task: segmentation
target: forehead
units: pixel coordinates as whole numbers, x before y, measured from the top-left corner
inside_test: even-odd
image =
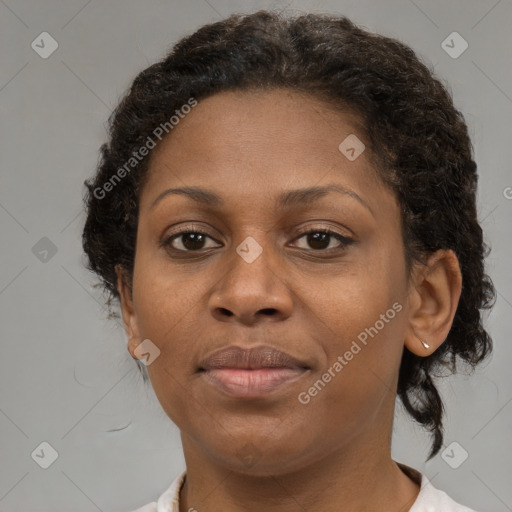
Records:
[[[218,191],[225,196],[250,199],[258,194],[266,198],[286,189],[310,187],[335,182],[347,188],[362,191],[383,188],[365,150],[354,160],[350,160],[338,147],[346,140],[353,141],[354,136],[363,143],[364,137],[358,116],[351,111],[341,112],[311,96],[284,89],[266,91],[233,91],[219,93],[198,102],[197,106],[183,118],[151,153],[148,178],[141,198],[141,211],[149,206],[150,202],[166,188],[181,186],[200,186]]]

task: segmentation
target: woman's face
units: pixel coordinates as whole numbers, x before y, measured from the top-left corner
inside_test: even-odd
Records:
[[[133,284],[133,302],[124,300],[122,309],[130,330],[130,352],[136,357],[136,346],[148,338],[161,352],[148,366],[149,377],[162,407],[181,431],[186,456],[203,457],[234,470],[255,474],[288,472],[342,451],[349,453],[361,445],[389,445],[397,378],[407,323],[408,284],[401,231],[399,207],[392,192],[380,181],[367,156],[353,136],[364,142],[353,115],[338,113],[315,99],[285,90],[261,92],[227,92],[200,101],[151,155],[149,178],[141,194]],[[205,191],[192,195],[170,189],[192,187]],[[218,355],[214,352],[234,347],[241,349]],[[296,192],[315,187],[324,191]],[[265,347],[250,354],[242,350]],[[271,351],[283,351],[289,358]],[[328,229],[335,235],[321,234]]]

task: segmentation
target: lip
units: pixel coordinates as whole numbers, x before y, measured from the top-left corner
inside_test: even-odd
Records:
[[[285,352],[278,350],[270,346],[260,346],[247,349],[233,345],[217,351],[201,361],[199,368],[200,370],[229,369],[238,369],[251,370],[275,368],[308,368],[307,364],[293,357]]]
[[[231,346],[215,352],[201,362],[198,370],[208,383],[212,385],[227,395],[238,398],[260,398],[298,379],[310,369],[307,364],[286,353],[269,346],[262,346],[245,349],[238,346]]]

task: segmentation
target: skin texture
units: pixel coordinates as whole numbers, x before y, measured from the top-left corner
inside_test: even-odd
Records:
[[[392,191],[382,183],[365,153],[350,162],[337,147],[351,133],[363,140],[355,114],[335,112],[319,100],[287,90],[220,93],[201,101],[151,155],[148,179],[141,193],[133,282],[117,267],[122,312],[132,357],[141,341],[149,338],[162,352],[147,368],[153,388],[165,412],[180,429],[187,466],[187,479],[181,494],[181,510],[236,511],[276,510],[283,511],[407,511],[420,490],[391,460],[390,447],[396,388],[403,346],[419,356],[428,356],[446,339],[462,288],[457,258],[452,251],[440,251],[430,256],[427,266],[414,265],[410,277],[407,271],[401,230],[399,206]],[[201,359],[230,344],[246,348],[268,344],[304,362],[310,368],[295,380],[259,399],[245,400],[227,396],[207,382],[197,370]],[[298,400],[351,345],[364,330],[373,325],[397,302],[403,307],[306,405]],[[290,207],[278,207],[276,196],[291,189],[337,184],[351,193],[330,192],[310,203],[302,201]],[[225,202],[219,206],[203,205],[183,195],[169,194],[154,202],[168,188],[196,185],[220,195]],[[328,228],[353,241],[343,246],[333,236],[318,250],[304,232]],[[207,234],[196,251],[188,251],[181,236],[163,247],[162,243],[178,230]],[[238,255],[235,249],[250,235],[264,250],[251,264]],[[419,339],[426,340],[431,347],[426,350]]]

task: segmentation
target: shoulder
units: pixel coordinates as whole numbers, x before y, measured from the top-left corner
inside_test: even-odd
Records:
[[[442,510],[444,512],[475,512],[474,510],[458,503],[451,499],[445,492],[435,488],[429,482],[426,487],[422,487],[417,499],[410,511],[411,512],[437,512]]]
[[[185,471],[177,476],[168,489],[159,497],[157,502],[152,502],[131,512],[179,512],[179,495],[185,479],[186,473]]]
[[[420,483],[420,491],[412,507],[408,512],[477,512],[456,502],[448,496],[445,492],[434,487],[426,476],[409,467],[399,464],[404,472]]]

